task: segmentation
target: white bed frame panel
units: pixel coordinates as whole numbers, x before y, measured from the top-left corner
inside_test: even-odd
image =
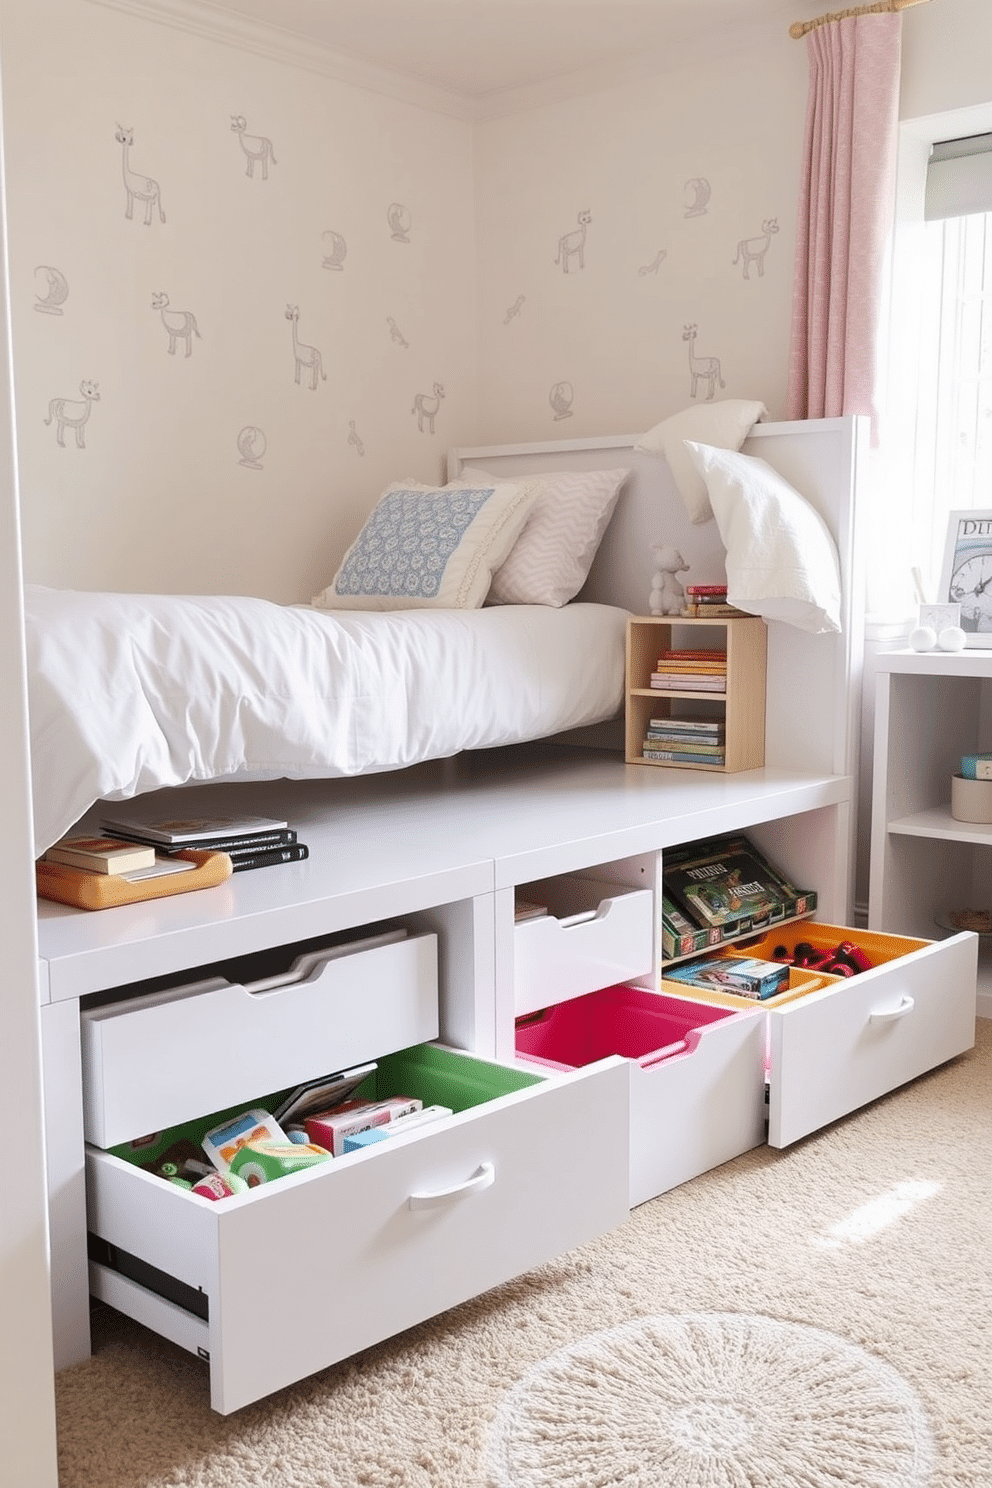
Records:
[[[768,680],[766,715],[766,765],[853,776],[857,773],[860,684],[863,658],[864,569],[853,498],[859,476],[863,476],[867,420],[846,418],[757,424],[742,448],[744,453],[767,461],[815,506],[837,541],[843,584],[841,635],[812,636],[777,621],[769,625]],[[504,478],[546,470],[585,470],[627,467],[631,470],[579,600],[619,605],[640,616],[647,613],[653,566],[651,543],[675,546],[691,569],[682,581],[720,582],[726,579],[725,552],[715,520],[692,525],[665,458],[635,451],[639,435],[516,445],[456,448],[448,454],[448,479],[456,477],[467,464]]]

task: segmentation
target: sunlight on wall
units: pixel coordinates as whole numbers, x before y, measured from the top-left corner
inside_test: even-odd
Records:
[[[921,1203],[934,1197],[942,1187],[940,1183],[924,1181],[905,1181],[861,1206],[831,1228],[826,1236],[814,1237],[813,1243],[823,1249],[838,1249],[846,1245],[857,1245],[875,1237],[879,1232],[902,1218]]]

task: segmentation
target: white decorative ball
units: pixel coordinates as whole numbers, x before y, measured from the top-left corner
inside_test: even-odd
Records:
[[[912,649],[918,652],[922,652],[932,650],[936,644],[937,638],[935,630],[928,626],[918,626],[912,630],[909,636],[909,644]]]
[[[958,626],[950,626],[941,630],[937,638],[937,643],[940,649],[946,652],[959,652],[965,648],[966,638],[964,630]]]

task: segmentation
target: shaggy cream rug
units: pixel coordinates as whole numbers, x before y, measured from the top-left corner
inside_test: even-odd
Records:
[[[514,1282],[225,1419],[209,1410],[205,1365],[103,1307],[94,1314],[95,1357],[57,1377],[62,1488],[547,1488],[982,1488],[992,1483],[992,1025],[980,1020],[976,1050],[782,1153],[763,1147],[638,1208],[620,1229]]]

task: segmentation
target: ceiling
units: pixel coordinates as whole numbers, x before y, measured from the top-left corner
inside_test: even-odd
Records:
[[[412,76],[427,84],[476,99],[576,73],[613,66],[729,31],[782,26],[817,13],[799,2],[790,6],[785,0],[207,0],[204,9],[253,21],[363,63]]]

